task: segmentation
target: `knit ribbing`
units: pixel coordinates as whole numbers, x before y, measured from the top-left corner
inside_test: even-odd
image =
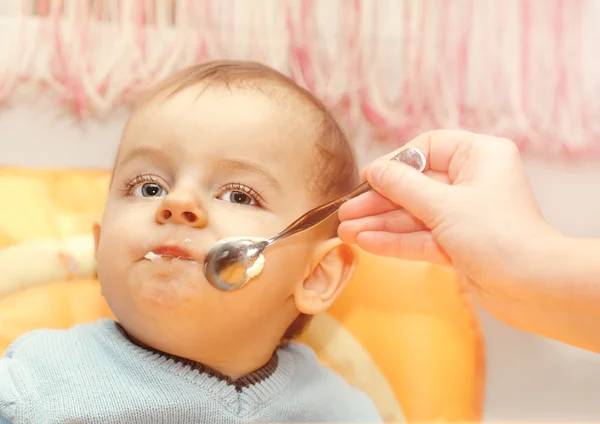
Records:
[[[131,342],[147,350],[188,367],[201,373],[203,373],[234,386],[239,393],[243,388],[257,384],[265,380],[273,374],[277,368],[278,362],[278,355],[274,352],[270,359],[265,365],[253,372],[245,375],[235,380],[208,366],[199,362],[167,353],[153,348],[139,341],[129,334],[119,323],[115,323],[119,332]]]

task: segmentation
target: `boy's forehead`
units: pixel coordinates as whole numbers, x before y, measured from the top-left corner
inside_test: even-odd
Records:
[[[312,148],[316,139],[318,124],[313,112],[299,105],[297,101],[292,102],[283,108],[280,103],[260,91],[252,89],[229,89],[217,87],[203,90],[189,88],[169,98],[156,100],[140,108],[133,113],[127,125],[122,142],[123,149],[151,137],[154,142],[188,142],[195,146],[202,147],[219,141],[225,145],[234,144],[244,144],[248,147],[257,148],[266,146],[282,150]],[[142,138],[139,133],[146,133]]]
[[[250,157],[252,162],[270,164],[275,160],[286,163],[290,168],[301,167],[305,169],[312,163],[318,128],[313,112],[292,101],[285,107],[281,107],[281,99],[275,100],[261,91],[250,89],[229,89],[217,87],[203,90],[190,88],[167,98],[153,100],[134,111],[125,128],[115,165],[117,166],[134,152],[148,147],[177,156],[195,155],[205,160],[211,157],[215,160],[228,157]]]

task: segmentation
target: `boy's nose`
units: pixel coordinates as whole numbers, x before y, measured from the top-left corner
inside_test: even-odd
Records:
[[[207,224],[207,215],[205,211],[199,203],[188,197],[182,196],[172,196],[171,194],[166,196],[156,214],[156,221],[161,224],[171,223],[188,225],[195,228],[204,228]]]

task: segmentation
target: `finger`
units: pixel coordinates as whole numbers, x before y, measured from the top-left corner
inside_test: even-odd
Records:
[[[423,153],[426,159],[427,168],[435,171],[448,172],[453,158],[459,147],[466,147],[471,144],[478,135],[467,131],[457,130],[436,130],[421,134],[407,143],[402,147],[380,158],[382,160],[389,160],[403,150],[410,147],[416,147]],[[361,172],[361,176],[365,181],[370,165],[369,165]]]
[[[377,215],[373,215],[358,219],[342,222],[338,228],[338,235],[345,243],[356,244],[356,236],[362,232],[386,232],[399,234],[423,231],[428,229],[422,222],[411,215],[406,210],[400,209],[397,209]]]
[[[407,210],[431,228],[439,215],[444,213],[445,206],[451,198],[451,187],[436,181],[424,175],[407,165],[394,161],[377,161],[371,165],[367,176],[369,184],[380,194],[399,206]]]
[[[359,196],[344,203],[340,208],[338,212],[339,220],[344,221],[351,220],[367,216],[380,214],[400,208],[399,206],[375,191],[370,191]]]
[[[447,255],[435,242],[430,232],[424,231],[406,234],[399,234],[383,232],[363,232],[357,235],[357,245],[364,250],[377,255],[409,260],[425,261],[436,264],[445,265],[451,264],[451,260]]]
[[[368,216],[381,214],[399,208],[399,206],[376,191],[371,191],[348,201],[341,206],[338,213],[339,219],[342,221],[352,220]],[[426,171],[425,174],[432,179],[447,184],[451,183],[446,173],[435,171]]]

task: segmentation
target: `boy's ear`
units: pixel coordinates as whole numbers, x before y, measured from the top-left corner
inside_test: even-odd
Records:
[[[95,257],[97,257],[98,247],[100,237],[101,229],[100,221],[96,220],[93,225],[94,248],[94,250]]]
[[[294,297],[296,306],[300,313],[314,315],[327,310],[337,298],[354,274],[358,261],[358,249],[342,242],[338,237],[323,242],[316,251],[311,272],[299,287],[295,290]]]

